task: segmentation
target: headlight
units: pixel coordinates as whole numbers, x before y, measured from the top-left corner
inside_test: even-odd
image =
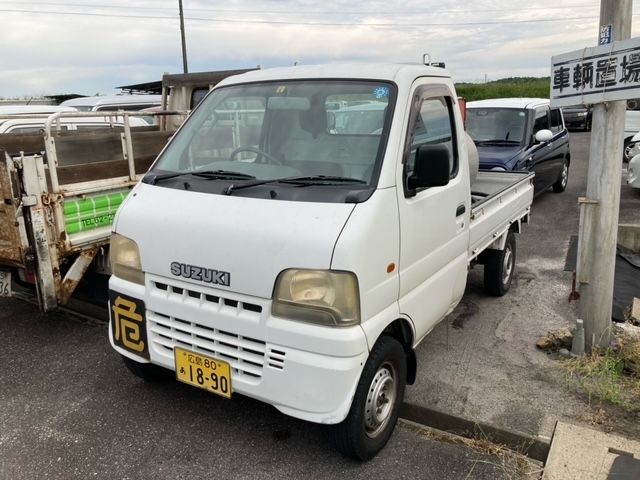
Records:
[[[357,278],[354,273],[337,271],[319,270],[290,269],[282,272],[276,281],[272,310],[274,316],[316,324],[341,327],[355,325],[360,323],[360,309],[359,288]]]
[[[141,264],[138,246],[134,241],[117,233],[113,233],[110,240],[110,260],[112,272],[115,276],[125,280],[144,285],[144,273],[141,268]]]
[[[506,171],[506,169],[502,167],[496,166],[498,167],[494,167],[490,169],[493,171]]]

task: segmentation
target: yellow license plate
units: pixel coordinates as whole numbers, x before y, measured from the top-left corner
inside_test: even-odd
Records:
[[[231,398],[232,391],[231,378],[231,368],[229,363],[197,353],[176,347],[174,349],[176,372],[177,380],[202,389],[218,394],[227,398]]]

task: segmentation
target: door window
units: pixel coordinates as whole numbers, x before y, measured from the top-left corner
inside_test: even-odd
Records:
[[[534,136],[537,131],[544,129],[549,129],[549,112],[547,108],[543,108],[545,109],[540,109],[536,111],[536,116],[533,130]]]
[[[190,105],[190,109],[194,109],[202,100],[208,93],[210,88],[206,87],[199,87],[201,88],[196,88],[192,91]]]
[[[563,125],[560,110],[558,109],[552,109],[550,112],[550,116],[551,130],[554,134],[559,132],[563,130]]]
[[[413,174],[417,149],[422,145],[442,144],[446,146],[449,153],[450,172],[452,179],[457,174],[458,166],[457,150],[453,139],[455,130],[454,123],[454,117],[452,113],[452,101],[450,97],[440,96],[441,97],[426,98],[422,100],[413,125],[405,171],[405,181]]]

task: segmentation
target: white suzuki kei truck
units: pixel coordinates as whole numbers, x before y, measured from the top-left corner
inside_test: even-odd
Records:
[[[175,134],[141,182],[134,187],[115,218],[111,241],[110,342],[133,373],[148,380],[173,369],[178,380],[228,398],[237,393],[269,403],[285,414],[312,422],[331,424],[337,449],[346,455],[362,460],[371,458],[384,447],[395,427],[406,384],[413,384],[416,374],[415,346],[461,301],[470,265],[484,263],[484,285],[490,294],[502,295],[509,289],[515,266],[515,235],[529,216],[533,192],[531,173],[470,171],[463,125],[452,80],[444,69],[422,65],[346,64],[296,67],[255,71],[222,80],[204,99]]]

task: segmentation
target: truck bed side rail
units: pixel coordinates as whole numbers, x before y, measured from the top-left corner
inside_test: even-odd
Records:
[[[485,249],[503,249],[506,238],[506,234],[514,224],[519,227],[521,221],[526,221],[529,215],[533,196],[533,173],[525,172],[500,172],[480,171],[472,189],[478,189],[483,198],[471,206],[470,225],[469,262],[474,261]]]

